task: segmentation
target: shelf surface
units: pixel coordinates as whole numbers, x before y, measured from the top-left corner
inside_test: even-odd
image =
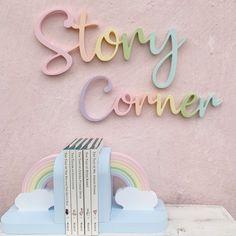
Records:
[[[169,219],[168,223],[168,227],[166,231],[162,233],[158,234],[136,234],[139,235],[172,236],[236,236],[236,222],[233,218],[227,211],[224,207],[220,206],[206,205],[172,205],[168,204],[167,207]],[[119,235],[117,234],[101,234],[107,236],[114,236]],[[6,236],[6,234],[2,233],[0,229],[0,236]],[[118,234],[125,236],[132,235],[130,234]]]

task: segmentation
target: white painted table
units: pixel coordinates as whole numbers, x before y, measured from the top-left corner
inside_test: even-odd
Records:
[[[232,217],[227,211],[226,209],[220,206],[198,205],[167,205],[169,218],[169,223],[168,227],[166,231],[160,234],[150,234],[153,236],[214,236],[236,236],[236,221]],[[6,236],[6,234],[2,233],[0,229],[0,236]],[[131,234],[122,234],[122,236],[127,236]],[[104,236],[109,236],[110,234],[104,234]],[[118,236],[118,234],[112,234],[114,236]]]
[[[236,236],[236,222],[224,207],[220,206],[198,205],[167,205],[168,209],[169,221],[169,226],[166,232],[159,235],[164,236],[224,236]]]

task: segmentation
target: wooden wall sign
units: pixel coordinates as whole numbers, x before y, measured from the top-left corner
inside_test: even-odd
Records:
[[[159,89],[164,89],[169,87],[173,82],[175,77],[177,64],[178,51],[186,41],[185,39],[177,40],[176,30],[172,29],[168,31],[161,45],[156,46],[156,35],[152,31],[148,36],[144,34],[144,30],[141,28],[135,29],[129,40],[128,33],[119,34],[113,27],[108,27],[105,31],[98,35],[96,42],[94,42],[93,52],[89,54],[86,49],[86,29],[99,27],[97,23],[87,23],[87,12],[81,12],[79,18],[73,16],[68,10],[62,9],[48,10],[40,16],[35,26],[35,35],[39,42],[55,53],[51,56],[43,63],[42,70],[43,73],[50,76],[56,76],[65,73],[71,68],[73,61],[72,52],[77,51],[80,55],[82,60],[88,63],[96,58],[103,62],[107,62],[113,60],[116,55],[119,48],[122,49],[124,61],[129,61],[132,51],[134,40],[136,40],[141,44],[148,44],[150,53],[154,56],[163,53],[169,43],[171,48],[153,68],[151,79],[153,86]],[[171,94],[162,99],[161,94],[151,94],[147,93],[141,96],[137,95],[125,94],[115,98],[108,107],[107,112],[101,117],[91,117],[85,105],[86,93],[90,86],[93,86],[93,82],[99,80],[104,80],[107,84],[103,91],[109,94],[112,90],[112,83],[108,78],[101,76],[95,76],[86,83],[82,90],[80,98],[80,111],[83,117],[90,121],[95,122],[104,120],[113,112],[119,116],[126,116],[133,106],[136,116],[140,116],[145,102],[155,107],[156,115],[161,116],[168,103],[172,114],[177,115],[179,114],[186,118],[190,118],[196,115],[200,117],[204,117],[207,108],[209,104],[215,107],[219,106],[223,101],[213,94],[207,96],[207,98],[202,98],[193,93],[186,94],[178,106],[175,103],[175,99]],[[56,46],[43,32],[43,24],[45,20],[53,14],[60,14],[65,15],[64,27],[72,29],[78,32],[79,36],[76,46],[72,46],[69,50]],[[159,81],[158,73],[163,65],[168,59],[170,62],[169,72],[167,77],[164,82]],[[53,63],[59,58],[62,58],[66,63],[57,70],[51,68]],[[102,51],[103,44],[108,44],[113,50],[108,54]],[[121,111],[119,108],[122,103],[127,105],[127,109]]]

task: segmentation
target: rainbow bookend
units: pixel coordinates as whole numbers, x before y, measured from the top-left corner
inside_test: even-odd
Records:
[[[149,187],[149,183],[141,166],[133,159],[123,154],[111,152],[111,148],[102,148],[99,157],[98,185],[99,193],[99,233],[157,233],[163,231],[167,226],[167,212],[164,204]],[[42,159],[33,166],[27,174],[22,185],[22,193],[16,198],[15,203],[1,218],[3,232],[9,234],[65,234],[64,201],[64,155],[62,151],[59,155],[52,155]],[[112,181],[113,176],[120,178],[127,186],[117,190],[116,194],[113,194]]]

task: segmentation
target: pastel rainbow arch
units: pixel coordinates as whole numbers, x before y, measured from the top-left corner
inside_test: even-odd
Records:
[[[47,188],[48,185],[53,182],[53,169],[55,160],[58,154],[54,154],[43,158],[34,164],[30,170],[29,170],[24,179],[22,185],[22,192],[31,192],[35,190],[36,189],[40,189]]]
[[[135,160],[129,156],[122,153],[114,152],[112,152],[111,161],[111,170],[112,176],[115,176],[123,180],[126,185],[129,186],[135,187],[141,190],[150,190],[150,187],[148,179],[144,170],[140,164]]]
[[[116,152],[112,152],[111,157],[111,172],[112,176],[118,177],[128,186],[135,187],[141,190],[150,190],[149,182],[145,172],[141,165],[136,161],[132,158],[127,155],[120,153]],[[26,175],[23,181],[22,188],[22,192],[31,192],[37,189],[47,188],[49,184],[53,182],[53,170],[54,164],[57,154],[55,154],[46,157],[36,162]]]

